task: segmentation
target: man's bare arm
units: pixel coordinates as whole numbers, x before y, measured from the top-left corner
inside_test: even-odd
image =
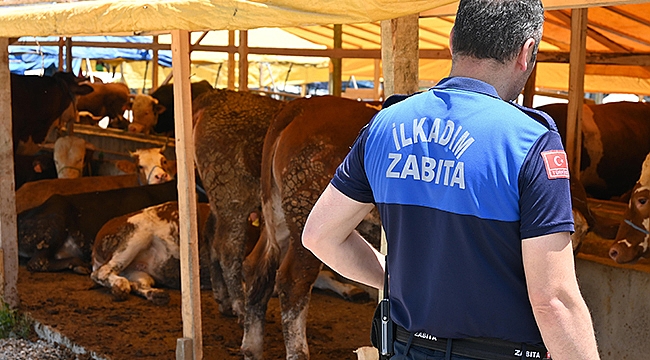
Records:
[[[599,356],[593,328],[591,316],[578,287],[574,266],[574,261],[570,238],[568,233],[564,232],[526,239],[522,242],[523,261],[530,301],[545,344],[554,360],[598,360]]]
[[[365,203],[361,203],[347,197],[330,184],[325,190],[314,206],[306,222],[302,237],[302,244],[324,263],[340,274],[350,279],[380,289],[383,285],[383,276],[384,256],[363,239],[354,229],[372,209],[374,205]]]

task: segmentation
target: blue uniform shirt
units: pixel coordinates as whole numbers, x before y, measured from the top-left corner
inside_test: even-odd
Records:
[[[543,344],[528,298],[521,253],[522,239],[558,232],[573,231],[570,190],[565,153],[554,122],[546,115],[502,100],[491,85],[471,78],[446,78],[432,89],[412,96],[380,111],[362,132],[332,180],[332,184],[341,192],[358,201],[376,203],[387,235],[391,313],[394,321],[410,331],[424,331],[432,335],[447,338],[488,337],[532,344]]]

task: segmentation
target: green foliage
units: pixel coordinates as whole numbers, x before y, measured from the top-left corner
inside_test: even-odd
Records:
[[[0,338],[15,338],[28,339],[32,333],[33,325],[32,319],[26,315],[18,313],[18,310],[12,309],[4,301],[0,300],[2,306],[0,309]]]

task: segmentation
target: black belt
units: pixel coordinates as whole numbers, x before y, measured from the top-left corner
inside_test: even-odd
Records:
[[[481,338],[464,338],[460,339],[451,339],[451,353],[457,355],[469,357],[484,360],[513,360],[536,359],[552,359],[545,348],[497,339]],[[412,337],[411,344],[419,347],[446,352],[447,348],[448,339],[437,337],[421,332],[415,332]],[[399,325],[396,325],[396,339],[401,342],[408,343],[412,334]]]

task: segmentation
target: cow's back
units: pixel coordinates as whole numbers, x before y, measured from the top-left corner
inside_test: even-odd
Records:
[[[377,112],[377,109],[357,101],[331,96],[321,96],[294,100],[287,105],[271,124],[264,143],[262,170],[263,197],[269,197],[272,178],[279,182],[289,183],[296,187],[286,186],[286,190],[294,192],[309,188],[314,202],[331,178],[361,130]],[[279,169],[284,171],[279,174],[270,172]],[[282,194],[286,198],[291,198],[293,194]],[[303,174],[310,174],[306,178]]]
[[[217,187],[234,185],[233,192],[219,194],[220,200],[209,198],[210,202],[217,201],[227,204],[239,200],[244,193],[254,193],[259,190],[261,156],[264,137],[272,119],[282,107],[284,102],[246,92],[238,92],[227,90],[214,90],[198,97],[193,104],[195,123],[194,132],[196,161],[200,176],[208,194]]]
[[[128,174],[130,175],[85,177],[73,179],[49,179],[30,182],[25,184],[16,191],[16,213],[18,214],[38,206],[45,202],[49,197],[55,194],[67,195],[129,187],[139,186],[137,174]]]
[[[624,194],[633,187],[640,174],[641,165],[646,156],[650,151],[650,103],[618,102],[605,104],[584,104],[582,118],[581,181],[590,195],[597,198],[606,199]],[[537,108],[547,113],[555,120],[566,147],[567,110],[568,104],[550,104]]]

